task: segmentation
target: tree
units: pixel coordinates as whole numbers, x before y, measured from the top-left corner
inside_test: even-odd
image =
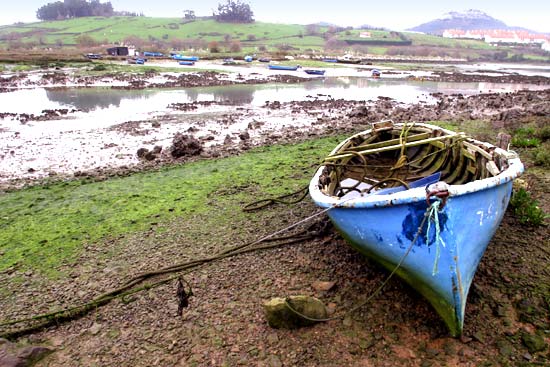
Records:
[[[218,4],[218,11],[213,13],[214,18],[219,22],[244,23],[250,23],[254,22],[253,13],[249,5],[238,0],[227,0],[225,4]]]
[[[187,20],[195,20],[196,18],[195,12],[192,10],[184,10],[184,19]]]
[[[111,2],[102,3],[98,0],[64,0],[46,4],[39,8],[36,13],[38,19],[43,20],[55,20],[91,16],[112,16],[114,12]]]
[[[208,45],[208,47],[211,53],[216,53],[220,52],[220,50],[219,43],[216,41],[211,41]]]
[[[230,52],[240,52],[242,48],[239,40],[236,40],[232,42],[229,48]]]

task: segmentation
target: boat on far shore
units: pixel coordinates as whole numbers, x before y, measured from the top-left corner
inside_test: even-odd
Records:
[[[323,75],[325,74],[325,70],[319,69],[304,69],[304,72],[311,75]]]
[[[174,60],[181,61],[191,61],[195,62],[199,60],[199,57],[195,56],[186,56],[178,54],[174,54],[176,55],[172,55],[172,57]]]
[[[291,71],[295,71],[301,66],[297,65],[293,66],[285,65],[278,65],[270,64],[269,63],[268,68],[272,70]]]
[[[192,66],[196,63],[193,61],[179,61],[179,65],[186,66]]]

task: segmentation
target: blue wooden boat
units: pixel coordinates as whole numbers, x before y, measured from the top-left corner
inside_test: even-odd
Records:
[[[293,66],[279,65],[269,64],[268,67],[269,69],[274,70],[280,70],[291,71],[295,71],[299,68],[299,64],[298,66]]]
[[[188,66],[192,66],[196,63],[193,61],[179,61],[179,65]]]
[[[154,52],[144,51],[143,54],[143,56],[148,57],[162,57],[165,55],[162,53],[158,52]]]
[[[131,58],[128,58],[127,61],[128,64],[141,64],[141,65],[145,63],[146,61],[146,59],[142,58],[135,57]]]
[[[179,61],[191,61],[195,62],[199,60],[199,57],[195,56],[186,56],[178,54],[176,54],[172,56],[173,59]]]
[[[304,72],[311,75],[323,75],[325,74],[325,70],[317,69],[304,69]]]
[[[511,195],[513,180],[523,172],[523,165],[515,153],[467,137],[462,133],[456,133],[428,124],[397,124],[387,121],[375,124],[371,129],[355,135],[340,143],[325,160],[312,179],[309,188],[312,199],[319,206],[328,210],[328,214],[335,226],[355,249],[378,262],[407,282],[427,299],[445,322],[453,336],[462,335],[466,300],[475,272],[488,244],[502,219]]]
[[[338,61],[338,59],[334,58],[326,58],[322,59],[322,61],[332,63],[337,63]]]

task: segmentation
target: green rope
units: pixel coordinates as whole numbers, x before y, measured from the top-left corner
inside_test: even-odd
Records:
[[[440,242],[443,247],[447,247],[440,235],[440,229],[439,216],[438,214],[440,210],[441,199],[438,199],[432,203],[432,204],[429,208],[429,219],[426,234],[426,243],[429,244],[429,237],[431,222],[434,221],[435,227],[435,237],[436,253],[433,267],[432,271],[432,275],[436,275],[438,271],[438,264],[441,250],[439,244]]]

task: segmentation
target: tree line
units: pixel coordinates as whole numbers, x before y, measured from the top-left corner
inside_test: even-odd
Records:
[[[101,3],[100,0],[63,0],[49,3],[39,8],[36,13],[37,18],[44,21],[55,20],[60,20],[80,17],[97,16],[105,16],[107,17],[116,15],[131,16],[136,16],[139,14],[124,11],[116,12],[110,2]]]
[[[227,0],[225,4],[222,3],[218,4],[218,11],[213,14],[215,20],[219,22],[244,23],[250,23],[254,22],[253,13],[249,5],[249,4],[242,2],[238,0]]]
[[[49,3],[39,8],[36,12],[37,18],[44,21],[69,19],[71,18],[95,16],[103,16],[107,17],[115,15],[130,16],[137,16],[139,14],[123,11],[116,12],[110,2],[101,3],[100,0],[64,0]],[[213,11],[213,16],[216,21],[220,22],[243,23],[250,23],[254,22],[254,16],[253,12],[248,4],[239,0],[225,0],[227,2],[218,4],[217,11]],[[184,10],[185,20],[190,21],[194,20],[196,17],[193,10]]]

